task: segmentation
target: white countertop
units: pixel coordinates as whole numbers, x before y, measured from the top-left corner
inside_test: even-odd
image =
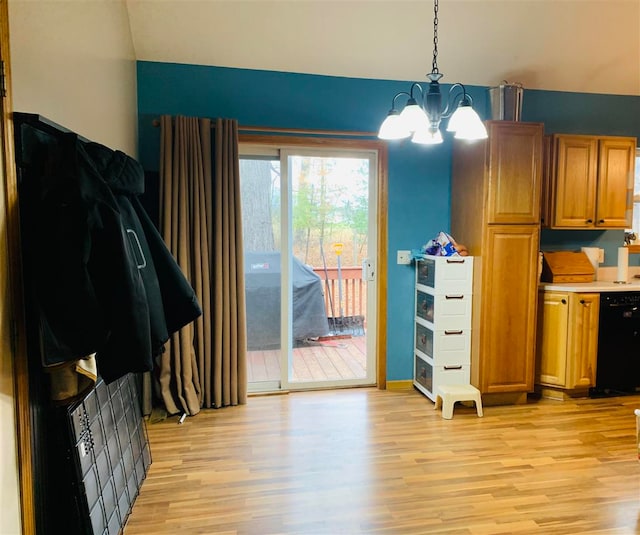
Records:
[[[634,275],[640,275],[640,266],[631,267],[630,265],[626,284],[614,282],[618,270],[614,267],[600,267],[597,273],[598,280],[591,282],[582,283],[570,282],[560,283],[540,282],[540,288],[547,290],[555,290],[555,291],[595,293],[606,292],[619,292],[640,291],[640,278],[635,278]]]
[[[540,288],[546,290],[550,290],[570,292],[594,293],[607,292],[619,292],[640,291],[640,279],[631,278],[626,284],[620,283],[616,283],[612,281],[597,281],[581,283],[570,282],[562,283],[554,283],[544,282],[540,283]]]

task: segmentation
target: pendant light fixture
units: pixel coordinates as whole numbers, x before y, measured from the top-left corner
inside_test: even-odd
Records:
[[[410,87],[410,91],[397,93],[392,100],[392,106],[378,133],[380,139],[393,140],[411,137],[412,142],[422,144],[437,144],[443,141],[440,124],[443,119],[450,118],[446,130],[455,133],[454,137],[458,139],[474,140],[487,138],[486,128],[472,106],[472,98],[461,83],[454,83],[449,90],[447,105],[443,108],[439,81],[442,77],[437,65],[438,43],[438,0],[434,0],[434,18],[432,71],[427,76],[429,80],[428,91],[415,81]],[[403,111],[397,111],[396,102],[401,97],[407,98]]]

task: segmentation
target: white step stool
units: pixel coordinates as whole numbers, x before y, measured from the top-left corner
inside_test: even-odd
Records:
[[[481,397],[480,391],[472,385],[466,385],[462,384],[456,385],[448,385],[440,385],[436,388],[435,407],[436,410],[442,406],[442,418],[447,419],[452,419],[455,401],[474,401],[478,417],[482,417],[483,413]]]

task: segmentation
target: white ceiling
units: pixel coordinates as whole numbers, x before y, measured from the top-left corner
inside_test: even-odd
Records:
[[[126,0],[136,58],[144,60],[365,78],[422,81],[431,69],[433,45],[433,0],[225,0]],[[472,85],[494,86],[505,80],[523,83],[526,88],[578,92],[640,95],[640,0],[439,0],[438,65],[445,83],[461,82]]]

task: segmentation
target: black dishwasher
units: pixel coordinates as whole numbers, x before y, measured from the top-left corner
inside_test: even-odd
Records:
[[[640,292],[609,292],[600,294],[600,305],[596,383],[595,387],[590,390],[590,396],[595,397],[624,395],[640,393]]]

